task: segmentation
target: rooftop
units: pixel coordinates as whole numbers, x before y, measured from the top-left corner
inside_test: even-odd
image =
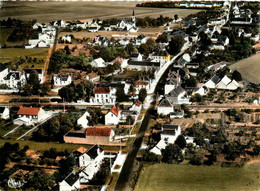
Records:
[[[40,108],[30,107],[25,107],[21,106],[19,109],[18,113],[16,114],[21,115],[34,115],[34,116],[38,115],[38,114],[40,110]]]
[[[86,132],[86,136],[106,136],[106,137],[110,136],[111,132],[111,129],[109,128],[104,128],[90,127],[91,128],[87,128]]]

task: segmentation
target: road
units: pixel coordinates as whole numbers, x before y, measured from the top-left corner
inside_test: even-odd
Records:
[[[214,111],[216,110],[221,111],[231,109],[260,109],[260,105],[251,105],[247,104],[246,106],[246,104],[240,105],[241,104],[231,105],[217,104],[215,105],[187,105],[188,108],[192,110],[208,110],[206,109],[210,110],[214,110]]]
[[[129,182],[131,181],[132,173],[135,160],[136,157],[139,150],[141,146],[144,135],[150,119],[150,110],[154,108],[155,105],[150,103],[153,103],[156,99],[154,93],[156,89],[158,83],[165,72],[174,62],[176,58],[185,52],[192,44],[188,44],[187,46],[184,46],[179,54],[175,56],[168,62],[163,65],[157,73],[148,91],[149,96],[148,94],[144,103],[144,108],[148,108],[148,109],[143,120],[139,131],[134,141],[128,154],[125,162],[118,179],[115,189],[117,191],[127,190],[131,190]]]

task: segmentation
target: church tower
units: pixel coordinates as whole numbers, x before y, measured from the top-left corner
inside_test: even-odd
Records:
[[[134,10],[133,8],[132,21],[134,23],[134,27],[136,24],[136,20]]]

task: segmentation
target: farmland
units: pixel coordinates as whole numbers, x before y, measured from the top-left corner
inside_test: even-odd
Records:
[[[259,63],[260,57],[260,53],[257,54],[250,57],[237,62],[231,65],[230,68],[233,70],[238,70],[241,74],[243,78],[244,79],[251,82],[256,83],[260,83],[260,78],[259,74],[260,68],[260,61]]]
[[[138,191],[146,190],[147,191],[155,191],[159,190],[170,191],[175,191],[182,190],[180,191],[196,190],[200,191],[201,190],[223,190],[231,191],[242,190],[249,190],[247,191],[259,190],[260,186],[259,176],[260,164],[256,163],[257,164],[252,164],[239,168],[231,167],[209,166],[198,166],[184,165],[162,164],[157,164],[145,167],[144,168],[141,173],[135,190]]]
[[[198,10],[194,10],[190,9],[189,10],[177,9],[155,8],[149,8],[135,7],[137,2],[110,2],[106,1],[98,2],[90,1],[92,2],[84,2],[80,1],[74,2],[50,2],[52,1],[44,2],[18,2],[4,2],[1,11],[0,19],[3,20],[9,17],[18,19],[27,20],[35,19],[40,22],[45,22],[47,23],[53,20],[57,20],[61,19],[66,20],[84,20],[94,18],[108,19],[109,18],[121,18],[130,17],[132,13],[132,9],[135,9],[135,13],[137,17],[142,18],[147,16],[152,17],[157,17],[161,15],[172,17],[176,14],[180,16],[186,16],[190,14],[198,12]]]
[[[3,48],[5,49],[0,49],[0,62],[6,63],[7,62],[12,62],[16,60],[17,58],[22,57],[31,57],[35,58],[42,59],[44,60],[41,64],[38,64],[34,65],[34,68],[43,68],[44,64],[44,62],[47,56],[48,54],[48,48],[39,48],[33,49],[15,48]],[[18,67],[24,68],[33,67],[29,64],[25,64],[22,67],[22,65]]]

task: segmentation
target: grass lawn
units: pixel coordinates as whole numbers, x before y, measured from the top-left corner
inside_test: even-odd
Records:
[[[12,28],[0,28],[0,44],[2,44],[6,43],[7,39],[14,29]]]
[[[8,132],[16,127],[18,126],[16,125],[14,125],[12,121],[8,122],[5,120],[0,120],[0,137],[7,133]]]
[[[18,128],[19,129],[14,132],[6,136],[5,138],[10,139],[8,138],[13,139],[17,139],[18,138],[26,132],[32,128],[34,127],[28,126],[22,126]]]
[[[86,147],[84,148],[89,148],[93,145],[79,144],[60,143],[56,142],[38,142],[26,140],[19,140],[19,141],[8,139],[0,139],[0,147],[2,147],[6,142],[10,142],[11,144],[18,143],[19,143],[20,147],[24,147],[24,146],[28,145],[30,149],[37,151],[42,151],[47,150],[50,148],[55,148],[59,151],[63,151],[67,148],[68,152],[72,152],[81,146]],[[120,148],[115,146],[100,146],[106,151],[119,151]]]
[[[260,163],[256,164],[248,165],[240,168],[231,167],[209,166],[199,166],[183,165],[161,164],[157,164],[144,167],[141,173],[137,184],[135,190],[138,191],[157,191],[161,190],[166,191],[187,191],[203,191],[222,190],[233,191],[243,190],[252,191],[260,189],[260,177],[259,179],[260,171]]]
[[[260,64],[259,60],[260,58],[260,53],[257,54],[250,57],[239,61],[229,66],[230,69],[239,71],[241,73],[242,77],[242,78],[254,83],[259,83],[260,81],[260,74],[259,76]]]
[[[14,61],[16,58],[28,56],[29,57],[33,57],[45,60],[48,54],[48,52],[49,48],[37,48],[33,49],[15,48],[3,48],[5,49],[0,49],[0,62],[4,62],[3,63]],[[34,68],[43,68],[44,64],[44,62],[40,64],[34,66]],[[20,65],[22,67],[28,67],[26,66]]]

